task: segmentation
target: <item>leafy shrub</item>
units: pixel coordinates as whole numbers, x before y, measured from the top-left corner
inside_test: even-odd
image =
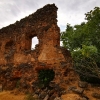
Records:
[[[55,73],[53,70],[54,69],[41,69],[40,71],[39,69],[38,75],[38,79],[40,83],[40,84],[44,85],[44,87],[50,86],[49,85],[50,81],[52,81],[54,79]]]
[[[92,46],[83,46],[82,49],[78,49],[72,52],[72,55],[74,63],[74,68],[79,75],[81,80],[84,81],[86,81],[90,83],[100,83],[100,67],[99,69],[98,65],[96,61],[98,61],[96,59],[98,55],[98,53],[96,47]]]

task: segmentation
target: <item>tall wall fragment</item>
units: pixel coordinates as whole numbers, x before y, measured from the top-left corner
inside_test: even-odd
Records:
[[[41,68],[52,68],[55,72],[55,80],[58,76],[56,75],[59,71],[61,74],[61,69],[65,67],[67,68],[71,65],[70,64],[71,59],[68,51],[66,49],[66,51],[60,47],[60,30],[58,26],[57,25],[57,10],[58,8],[54,5],[56,4],[49,4],[38,10],[36,12],[21,20],[16,22],[15,23],[1,29],[0,30],[0,83],[4,85],[2,86],[6,89],[11,88],[9,89],[14,89],[12,88],[16,87],[17,81],[20,80],[20,84],[24,89],[23,83],[27,84],[30,88],[31,86],[31,84],[36,80],[37,76],[37,74],[36,69]],[[35,47],[35,49],[33,50],[31,50],[32,39],[33,37],[37,37],[39,42]],[[62,78],[63,76],[63,72],[60,76]],[[65,55],[66,52],[66,57]]]

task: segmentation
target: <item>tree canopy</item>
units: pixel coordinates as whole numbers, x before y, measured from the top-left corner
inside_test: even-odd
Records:
[[[88,22],[83,22],[79,25],[72,26],[69,24],[67,24],[66,31],[61,33],[61,41],[63,42],[63,46],[69,48],[67,49],[72,50],[77,48],[81,48],[83,44],[86,45],[93,45],[97,47],[99,51],[100,49],[100,9],[99,7],[95,7],[94,10],[92,10],[89,12],[85,14],[85,18],[87,21]]]
[[[90,75],[90,76],[94,75],[96,77],[100,78],[100,9],[99,7],[95,7],[94,9],[89,12],[88,11],[85,15],[86,22],[82,22],[80,25],[76,25],[72,26],[69,24],[67,24],[66,30],[63,32],[61,32],[61,40],[64,47],[71,51],[72,56],[73,58],[74,64],[74,68],[79,71],[80,68],[81,74],[83,73],[84,73],[83,70],[84,68],[86,72],[85,72],[87,75],[86,77]],[[94,69],[95,71],[95,72],[93,71]],[[83,75],[79,75],[81,76]],[[88,74],[87,73],[88,71]]]

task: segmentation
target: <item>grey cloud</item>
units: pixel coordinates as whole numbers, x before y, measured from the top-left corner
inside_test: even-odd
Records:
[[[15,16],[19,13],[19,10],[16,6],[9,3],[4,3],[6,2],[2,3],[1,7],[2,5],[2,8],[0,8],[0,15],[1,13],[0,19],[5,19],[5,20],[10,18],[8,17],[12,17],[11,18]],[[4,20],[2,20],[2,21],[3,21]]]
[[[49,3],[55,3],[58,8],[58,23],[61,28],[64,29],[62,26],[66,26],[67,23],[73,24],[73,25],[81,22],[84,21],[84,16],[85,18],[84,14],[92,9],[96,6],[100,6],[100,1],[98,0],[3,0],[1,1],[0,2],[0,27],[5,26],[3,25],[9,24],[26,16],[27,14],[27,16],[32,13],[33,13],[38,9]]]
[[[15,5],[17,5],[22,11],[36,9],[34,8],[38,7],[37,2],[33,0],[17,0],[16,2],[15,0]]]
[[[25,12],[26,13],[29,11],[34,12],[36,7],[38,7],[36,2],[33,0],[4,0],[1,2],[0,0],[0,27],[3,27],[9,24],[11,24],[15,22],[15,21],[20,19],[23,13],[25,16]],[[24,15],[23,17],[25,17]],[[27,15],[28,17],[28,14]]]

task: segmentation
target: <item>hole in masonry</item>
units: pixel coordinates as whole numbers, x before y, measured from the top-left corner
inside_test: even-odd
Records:
[[[32,40],[31,46],[31,50],[35,49],[35,47],[38,43],[38,38],[37,37],[33,37]]]
[[[55,71],[54,73],[53,69],[41,69],[40,71],[39,69],[38,75],[39,83],[43,85],[43,87],[48,87],[50,83],[54,78],[55,76]]]

